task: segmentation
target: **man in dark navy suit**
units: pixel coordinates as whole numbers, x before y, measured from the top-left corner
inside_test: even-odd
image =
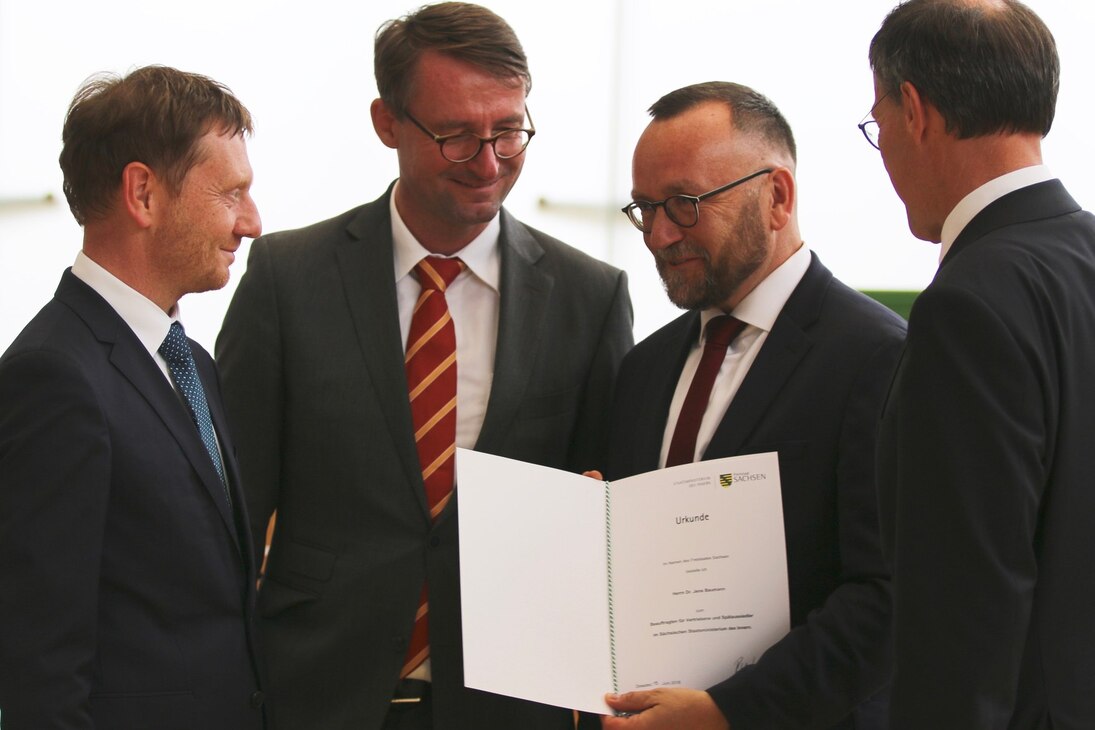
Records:
[[[208,78],[163,67],[145,67],[123,77],[92,78],[76,95],[65,122],[60,160],[71,211],[84,230],[83,247],[52,298],[0,359],[0,713],[5,730],[79,729],[258,730],[264,726],[264,703],[252,630],[255,572],[246,512],[213,362],[201,346],[187,340],[178,321],[178,301],[184,294],[224,287],[240,239],[260,235],[260,218],[249,192],[252,176],[243,136],[251,131],[251,115],[226,88]]]
[[[874,470],[874,429],[904,334],[901,318],[839,282],[803,242],[797,222],[796,148],[789,124],[763,95],[737,84],[710,82],[672,91],[651,107],[653,119],[638,142],[633,161],[633,202],[625,208],[653,255],[671,301],[689,311],[640,343],[623,359],[613,406],[606,477],[616,479],[666,466],[748,453],[778,452],[784,514],[791,631],[750,666],[737,670],[728,656],[725,680],[710,688],[641,690],[608,700],[613,709],[639,714],[603,719],[605,730],[828,729],[883,729],[886,685],[889,675],[890,587],[878,540]],[[730,335],[720,334],[720,323],[731,323]],[[697,388],[708,373],[708,392]]]
[[[883,545],[892,563],[895,604],[895,676],[892,706],[892,730],[1085,729],[1095,727],[1095,329],[1095,217],[1083,211],[1042,162],[1041,143],[1054,119],[1060,65],[1052,33],[1030,9],[1015,0],[913,0],[892,10],[869,46],[875,93],[873,118],[860,125],[878,149],[916,237],[940,244],[940,269],[911,309],[907,343],[881,422],[878,459]]]

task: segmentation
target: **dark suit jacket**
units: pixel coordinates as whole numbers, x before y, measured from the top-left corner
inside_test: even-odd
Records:
[[[904,321],[876,303],[844,286],[813,256],[807,272],[786,303],[705,452],[704,459],[771,451],[778,451],[784,514],[792,631],[751,665],[708,690],[734,729],[881,728],[877,708],[854,709],[881,689],[889,678],[890,602],[888,579],[878,541],[874,471],[874,429],[904,334]],[[699,334],[700,314],[693,310],[662,328],[634,348],[621,367],[613,409],[607,477],[615,479],[656,469],[671,401],[686,356]]]
[[[931,285],[918,297],[911,312],[908,341],[883,417],[878,447],[884,546],[894,565],[896,673],[892,709],[895,728],[990,728],[1075,730],[1095,728],[1095,217],[1082,211],[1057,180],[1020,189],[994,202],[973,219],[954,243]]]
[[[435,730],[565,728],[571,720],[568,711],[464,689],[458,576],[457,497],[431,526],[413,436],[397,310],[388,192],[378,200],[308,228],[262,237],[253,244],[247,269],[230,308],[217,347],[229,411],[240,438],[240,454],[257,539],[276,508],[277,525],[259,601],[277,719],[288,727],[371,730],[381,727],[403,661],[423,581],[428,579]],[[503,211],[501,225],[501,298],[496,360],[489,404],[476,449],[569,470],[594,469],[600,462],[611,390],[618,364],[632,343],[630,302],[624,274],[520,223]]]
[[[67,271],[53,299],[27,326],[0,360],[0,714],[5,730],[59,728],[245,729],[263,727],[258,678],[251,629],[255,580],[242,493],[235,491],[236,518],[228,509],[220,480],[185,405],[129,327],[96,292]],[[233,489],[239,480],[212,360],[196,343],[191,343]]]

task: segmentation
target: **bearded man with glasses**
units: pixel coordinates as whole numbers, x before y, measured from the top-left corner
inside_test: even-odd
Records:
[[[778,451],[784,513],[791,630],[750,666],[727,655],[724,680],[709,688],[663,688],[607,697],[610,707],[629,716],[603,718],[605,730],[712,730],[765,728],[875,730],[884,728],[890,657],[890,590],[879,544],[874,479],[874,427],[905,334],[904,322],[889,310],[839,282],[802,241],[797,220],[796,147],[790,127],[772,102],[752,89],[732,83],[710,82],[673,91],[650,107],[653,119],[638,142],[633,159],[633,202],[623,209],[652,253],[670,299],[688,312],[639,343],[623,361],[612,410],[606,478],[617,479],[667,466],[749,453]]]
[[[371,108],[374,131],[398,156],[399,178],[380,199],[308,228],[257,239],[217,344],[227,407],[241,435],[239,451],[256,536],[262,536],[274,511],[278,515],[259,599],[276,723],[282,728],[460,730],[566,730],[574,725],[572,712],[464,688],[458,573],[457,499],[453,499],[453,450],[457,445],[576,472],[601,464],[615,371],[632,342],[632,315],[625,274],[517,221],[501,207],[521,171],[535,129],[525,102],[531,83],[524,51],[509,24],[484,7],[442,2],[383,25],[376,37],[375,68],[379,94]]]

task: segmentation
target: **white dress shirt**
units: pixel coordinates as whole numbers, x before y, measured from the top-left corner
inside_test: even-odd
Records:
[[[500,218],[496,215],[482,233],[456,254],[468,267],[446,289],[445,298],[455,326],[457,349],[457,418],[456,445],[465,448],[474,448],[483,423],[492,384],[499,316],[500,252],[498,244],[500,233]],[[432,254],[418,242],[402,220],[395,206],[395,194],[393,189],[390,203],[398,308],[403,347],[405,352],[414,306],[422,289],[412,270],[421,259]]]
[[[71,269],[73,274],[100,295],[117,313],[134,333],[156,363],[173,388],[175,387],[166,361],[158,352],[160,346],[166,338],[173,322],[177,319],[178,307],[174,308],[176,317],[169,316],[156,304],[120,280],[80,251]]]
[[[799,249],[759,284],[729,313],[746,325],[728,348],[716,379],[698,431],[694,461],[701,458],[787,300],[808,269],[811,257],[808,249],[804,243]],[[726,313],[717,308],[702,311],[700,333],[682,369],[668,415],[658,467],[665,466],[674,431],[687,393],[699,364],[705,344],[706,325],[709,320]]]
[[[989,181],[969,193],[958,203],[945,220],[941,233],[940,262],[944,258],[956,239],[973,218],[994,201],[1016,190],[1055,178],[1046,165],[1035,165],[1010,172]]]

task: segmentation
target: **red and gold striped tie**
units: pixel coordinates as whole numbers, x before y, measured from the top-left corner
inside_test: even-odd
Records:
[[[422,289],[412,316],[405,357],[405,364],[415,437],[431,519],[436,519],[451,497],[454,482],[455,458],[457,374],[455,329],[445,298],[445,290],[466,267],[460,259],[429,256],[414,267]],[[429,656],[427,621],[428,608],[427,587],[424,584],[407,657],[401,675],[405,677]]]

